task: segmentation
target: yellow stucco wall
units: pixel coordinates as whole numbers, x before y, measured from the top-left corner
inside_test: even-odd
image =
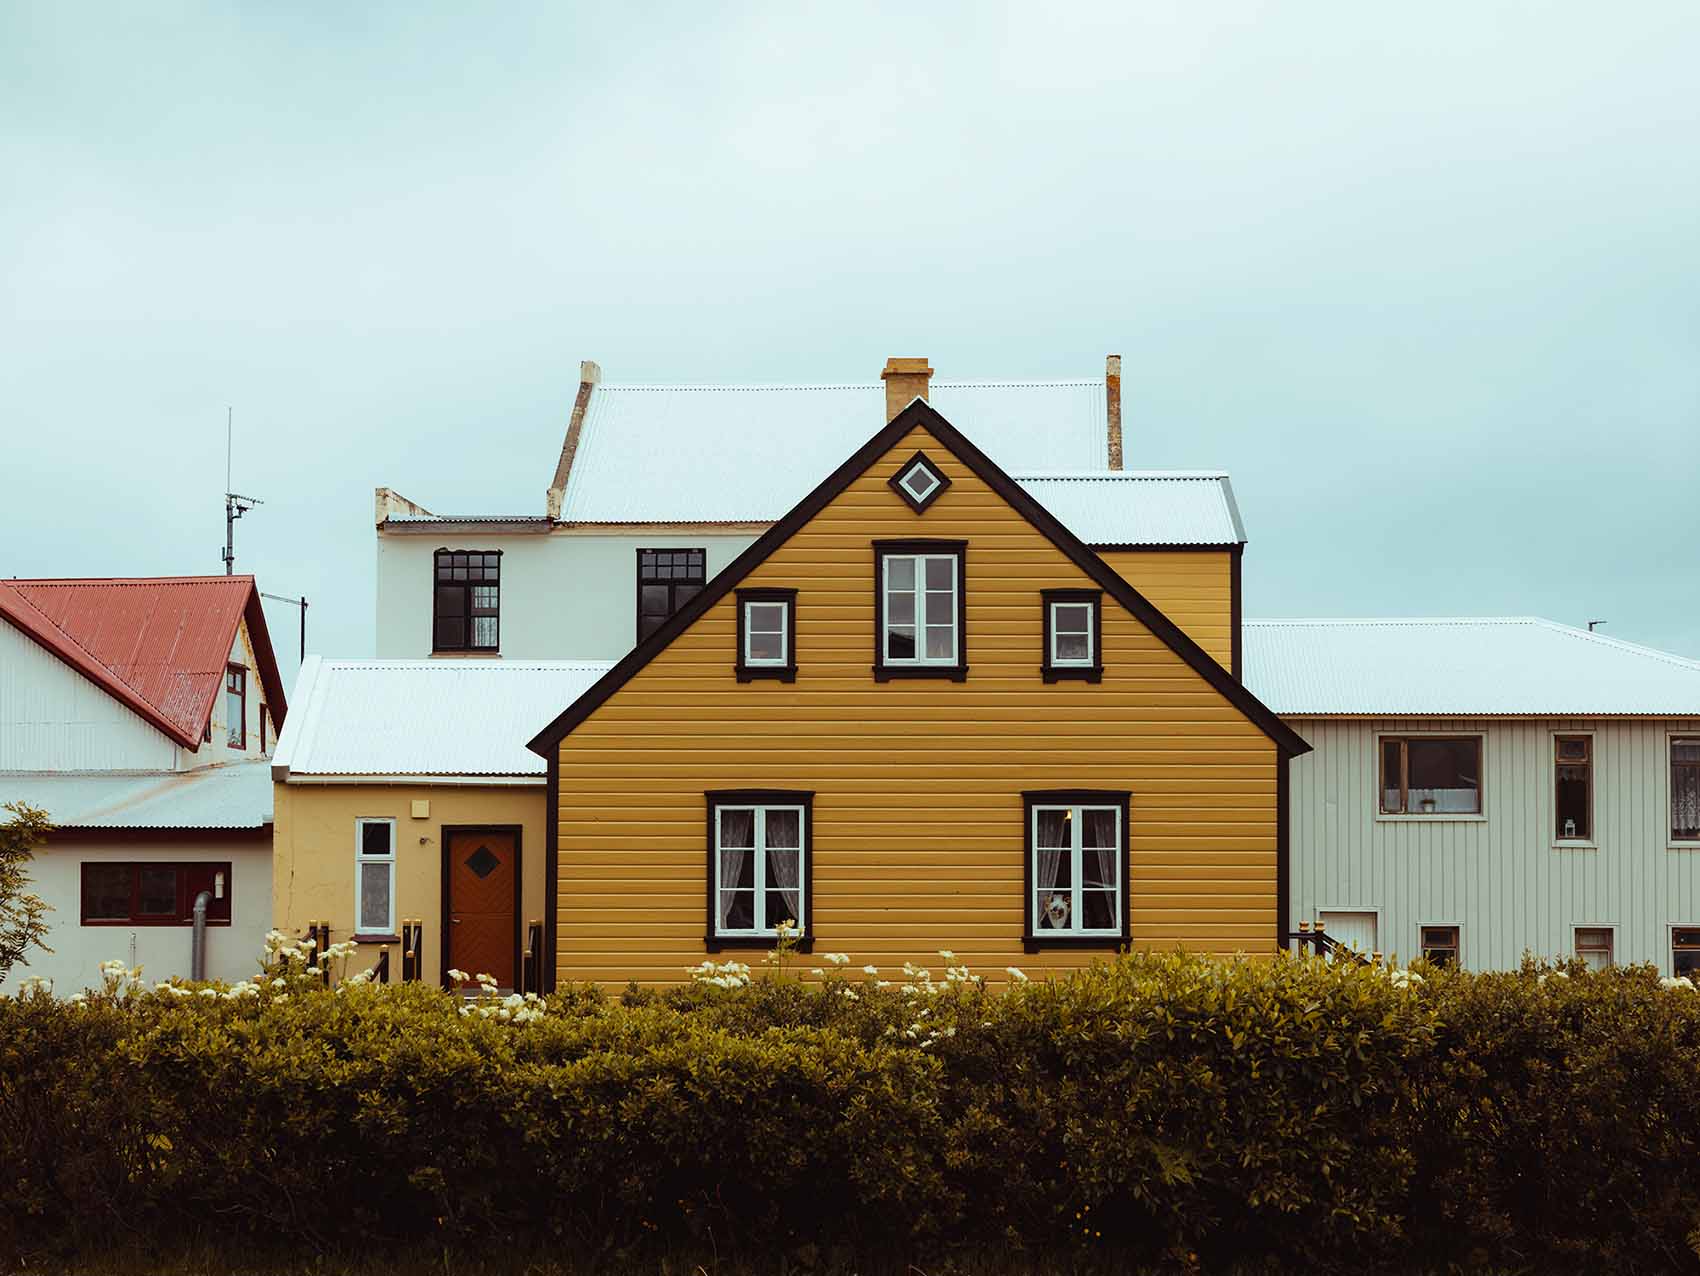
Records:
[[[393,817],[397,823],[396,918],[420,918],[424,924],[424,972],[428,981],[438,978],[442,963],[442,861],[444,825],[521,826],[522,942],[528,921],[543,918],[545,839],[543,786],[368,785],[291,783],[274,785],[273,926],[300,934],[309,921],[329,921],[333,942],[351,938],[354,924],[356,819]],[[410,806],[415,799],[430,802],[427,818],[413,818]],[[377,944],[349,967],[362,969],[376,959]],[[400,951],[391,946],[392,978],[399,977]]]
[[[1134,947],[1268,952],[1276,945],[1276,746],[1235,707],[1113,599],[1104,597],[1102,685],[1041,682],[1041,589],[1091,586],[1091,578],[920,428],[900,442],[739,584],[797,588],[797,682],[735,682],[735,594],[726,596],[559,743],[557,974],[562,979],[677,981],[706,954],[706,790],[748,787],[813,790],[815,946],[889,969],[945,948],[994,975],[1013,963],[1033,972],[1085,964],[1101,953],[1023,950],[1025,831],[1022,790],[1056,788],[1130,789],[1131,931]],[[967,680],[874,682],[873,539],[966,538]],[[954,483],[923,515],[911,512],[886,481],[920,448]]]
[[[1227,550],[1184,550],[1162,551],[1105,551],[1099,556],[1225,668],[1231,668],[1232,646],[1232,553]]]

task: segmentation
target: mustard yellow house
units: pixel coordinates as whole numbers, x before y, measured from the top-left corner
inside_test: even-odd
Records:
[[[1071,499],[1066,476],[1015,481],[926,402],[926,361],[892,362],[886,375],[890,422],[530,741],[545,762],[546,964],[560,980],[671,982],[709,953],[749,957],[774,944],[778,922],[799,921],[805,946],[849,952],[855,962],[891,967],[946,947],[980,970],[1068,968],[1120,947],[1272,952],[1285,930],[1287,762],[1310,747],[1238,682],[1239,544],[1088,547],[1049,506]]]

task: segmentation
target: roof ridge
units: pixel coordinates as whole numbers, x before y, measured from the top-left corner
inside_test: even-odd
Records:
[[[250,574],[214,574],[198,576],[98,577],[46,578],[8,578],[0,582],[14,587],[30,585],[82,586],[154,586],[184,584],[246,583],[254,584],[256,578]]]
[[[1105,480],[1110,481],[1128,480],[1141,481],[1220,481],[1229,478],[1229,472],[1222,470],[1027,470],[1010,472],[1010,476],[1018,481],[1038,480],[1089,481]]]
[[[1651,658],[1686,669],[1700,671],[1700,661],[1613,637],[1542,618],[1534,617],[1531,622],[1566,636],[1613,648],[1637,655]]]
[[[881,382],[780,382],[719,383],[694,382],[678,383],[598,383],[598,393],[613,391],[667,392],[754,392],[777,391],[853,391],[884,392]],[[929,389],[990,388],[1044,388],[1101,386],[1102,382],[1089,378],[1060,378],[1056,379],[982,380],[933,380]]]
[[[1461,616],[1457,617],[1292,617],[1246,618],[1241,622],[1245,625],[1356,625],[1361,626],[1386,625],[1547,624],[1541,618],[1528,616]]]

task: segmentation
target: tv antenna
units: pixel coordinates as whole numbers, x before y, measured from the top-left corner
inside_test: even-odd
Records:
[[[232,427],[233,410],[227,405],[227,477],[225,497],[226,541],[222,555],[226,575],[232,575],[234,570],[234,522],[255,506],[264,502],[259,499],[229,491],[231,484]]]
[[[1608,622],[1603,619],[1591,619],[1587,621],[1587,628],[1590,633],[1594,632],[1596,625],[1602,625]]]

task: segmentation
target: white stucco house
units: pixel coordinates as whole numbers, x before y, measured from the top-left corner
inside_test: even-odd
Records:
[[[60,995],[100,984],[99,962],[113,958],[144,967],[146,979],[190,975],[194,900],[206,892],[205,975],[232,980],[252,973],[270,921],[272,797],[269,757],[287,706],[252,576],[174,578],[11,580],[0,582],[0,803],[24,803],[46,810],[56,829],[29,868],[33,891],[50,906],[50,953],[31,953],[5,980],[7,990],[29,975],[47,978]]]
[[[1315,748],[1293,765],[1289,807],[1289,917],[1367,951],[1445,958],[1475,969],[1515,968],[1523,956],[1579,956],[1593,964],[1652,962],[1667,974],[1700,970],[1700,663],[1539,618],[1255,621],[1244,624],[1245,682]]]

